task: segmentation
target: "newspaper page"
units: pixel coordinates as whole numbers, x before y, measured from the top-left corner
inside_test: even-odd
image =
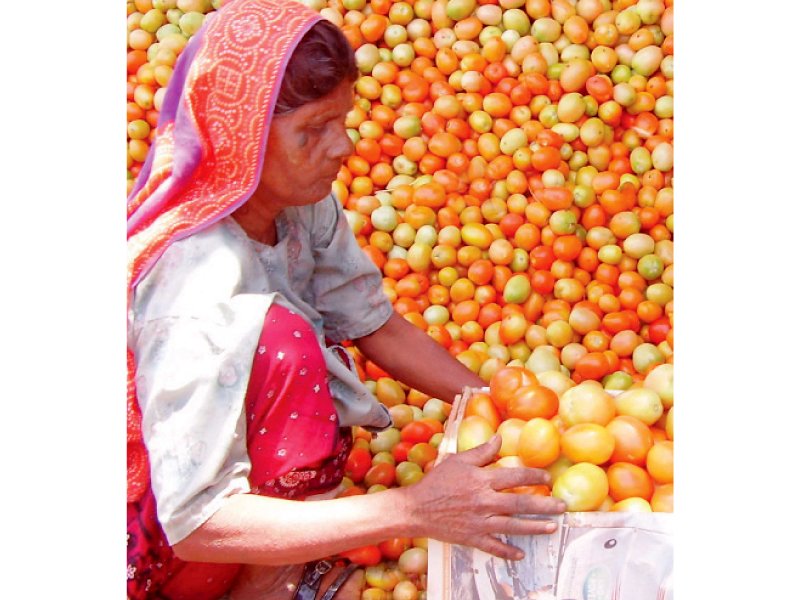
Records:
[[[566,513],[556,519],[560,526],[554,534],[537,536],[500,536],[503,540],[522,549],[527,557],[521,561],[508,561],[475,549],[444,543],[431,539],[429,545],[428,597],[435,600],[673,600],[672,577],[673,556],[672,537],[673,515],[665,513],[603,512]],[[469,394],[468,389],[455,403],[446,427],[438,461],[456,451],[456,435]]]

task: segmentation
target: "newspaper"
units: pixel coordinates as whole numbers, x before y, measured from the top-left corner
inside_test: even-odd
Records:
[[[547,517],[559,523],[558,529],[551,535],[527,536],[501,536],[502,540],[522,549],[527,556],[521,561],[508,561],[472,548],[429,540],[428,598],[438,600],[673,600],[672,581],[673,554],[672,539],[673,515],[665,513],[603,512],[581,512]],[[437,461],[456,451],[456,434],[471,390],[466,390],[455,402],[446,426]]]

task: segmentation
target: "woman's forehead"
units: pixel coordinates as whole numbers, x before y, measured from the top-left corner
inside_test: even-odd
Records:
[[[344,81],[329,94],[306,104],[291,112],[283,115],[276,115],[276,118],[296,117],[302,120],[326,120],[346,113],[352,108],[353,102],[353,86],[352,82]]]

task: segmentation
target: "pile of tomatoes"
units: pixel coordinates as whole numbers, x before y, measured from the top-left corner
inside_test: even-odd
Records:
[[[608,493],[577,509],[667,509],[665,465],[671,455],[671,399],[655,422],[618,406],[624,393],[644,388],[650,374],[673,361],[673,0],[302,0],[341,29],[354,48],[359,72],[354,106],[345,120],[354,148],[332,186],[359,244],[384,275],[384,289],[397,311],[489,383],[508,366],[524,368],[540,387],[522,386],[515,397],[474,395],[472,404],[492,405],[497,413],[470,407],[504,436],[504,449],[518,429],[521,448],[499,460],[544,463],[559,451],[546,467],[558,475],[608,484]],[[178,56],[219,0],[128,0],[128,190],[145,160],[164,94]],[[396,432],[379,442],[358,431],[346,493],[374,492],[423,477],[439,440],[447,406],[401,384],[354,352],[363,376],[380,400],[392,407]],[[424,598],[424,573],[417,573],[425,542],[406,539],[380,555],[364,598]],[[613,417],[574,421],[563,413],[576,390],[600,397],[598,406],[614,407]],[[622,459],[619,445],[624,427],[638,433],[636,452]],[[417,579],[402,579],[395,570],[403,547],[414,555],[401,561]],[[419,420],[430,436],[402,432]],[[611,403],[599,393],[619,393]],[[558,484],[554,493],[569,496]]]
[[[608,378],[605,387],[599,382],[589,379],[577,384],[559,370],[544,370],[537,375],[524,367],[510,366],[500,369],[491,379],[488,393],[478,391],[470,394],[458,432],[458,451],[467,450],[487,441],[497,432],[503,439],[498,459],[493,466],[504,467],[523,466],[548,469],[554,486],[528,486],[511,490],[516,493],[556,496],[566,501],[568,511],[609,511],[672,512],[673,494],[673,416],[672,365],[664,364],[653,368],[642,383],[629,385]]]

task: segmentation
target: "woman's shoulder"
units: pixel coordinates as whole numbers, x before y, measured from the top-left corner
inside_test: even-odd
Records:
[[[225,218],[210,227],[171,244],[146,276],[136,287],[137,304],[162,298],[169,298],[171,304],[181,298],[196,302],[201,298],[205,303],[222,301],[244,291],[243,286],[252,286],[258,277],[258,258],[247,236],[233,219]]]

